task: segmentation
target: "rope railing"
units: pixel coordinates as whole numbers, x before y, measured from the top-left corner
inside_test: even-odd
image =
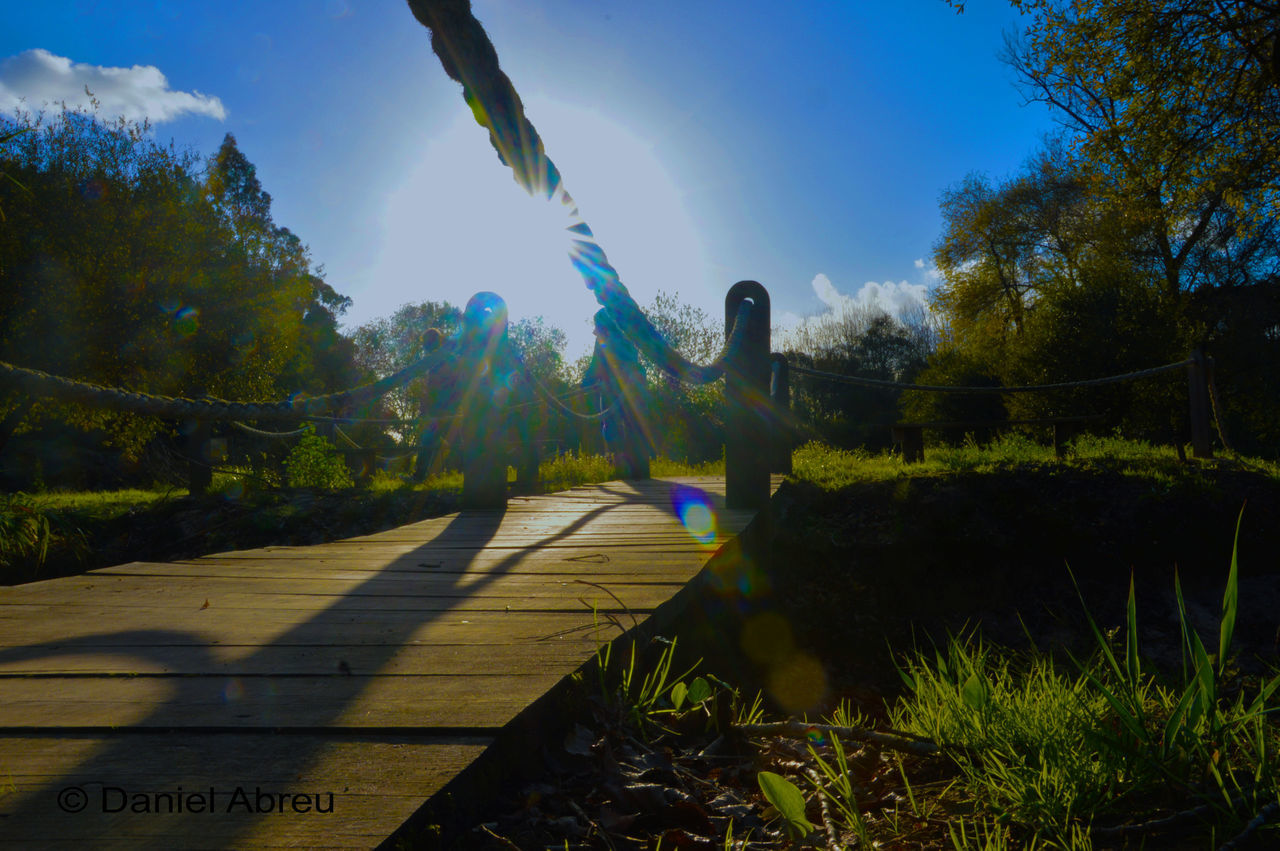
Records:
[[[456,355],[457,341],[450,339],[422,357],[394,373],[370,384],[335,393],[270,402],[251,402],[175,397],[123,390],[54,375],[0,361],[0,384],[9,384],[32,396],[44,395],[61,401],[96,405],[113,410],[169,418],[188,418],[206,420],[246,420],[273,421],[305,419],[315,421],[346,422],[346,418],[323,416],[319,412],[366,404],[407,382],[438,367]]]
[[[789,371],[835,382],[879,389],[892,389],[969,394],[997,394],[1059,390],[1098,386],[1146,378],[1191,365],[1194,361],[1190,358],[1160,366],[1102,378],[1037,385],[983,387],[916,384],[852,376],[818,370],[789,363]]]
[[[584,421],[597,421],[613,412],[617,406],[617,400],[602,410],[589,413],[578,412],[566,405],[549,390],[545,385],[530,369],[527,364],[514,347],[508,349],[510,359],[528,386],[547,404],[560,413],[571,418]],[[512,410],[518,407],[525,407],[539,403],[524,403],[519,406],[512,406]],[[572,394],[576,396],[586,392],[585,388]]]
[[[256,436],[277,439],[286,439],[301,436],[309,430],[306,426],[288,431],[279,432],[264,430],[253,427],[239,421],[231,421],[231,425],[235,428],[245,433]]]

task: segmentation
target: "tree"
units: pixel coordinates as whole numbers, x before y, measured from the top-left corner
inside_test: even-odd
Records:
[[[934,345],[932,323],[924,309],[893,316],[875,306],[850,305],[816,320],[810,320],[790,334],[785,347],[789,362],[826,372],[881,381],[910,382],[923,366]],[[824,440],[839,445],[881,448],[889,445],[890,425],[898,419],[899,390],[853,386],[823,378],[792,374],[792,407],[799,420]]]
[[[358,327],[351,336],[355,349],[355,363],[369,378],[382,378],[407,366],[422,356],[424,335],[431,328],[440,329],[446,336],[455,333],[460,326],[462,314],[458,308],[446,302],[427,301],[417,304],[404,304],[390,317],[378,319]],[[426,416],[446,415],[439,392],[431,390],[432,380],[419,378],[402,387],[391,390],[383,399],[383,414],[394,418],[409,419]]]
[[[52,118],[24,113],[0,120],[2,168],[25,188],[20,192],[8,181],[0,182],[0,205],[7,213],[0,241],[0,359],[68,377],[150,393],[242,399],[279,399],[297,391],[326,392],[347,376],[342,348],[326,325],[347,302],[324,281],[298,237],[270,220],[269,196],[243,179],[240,192],[229,191],[235,171],[252,176],[252,167],[227,138],[221,163],[206,167],[198,154],[157,144],[146,124],[100,121],[94,113],[65,108]],[[0,400],[8,429],[34,429],[44,422],[65,422],[83,430],[102,429],[109,442],[136,456],[151,437],[173,429],[156,419],[9,395]],[[250,221],[240,207],[252,208],[257,238],[246,248]]]
[[[649,364],[646,375],[648,384],[640,426],[657,453],[667,457],[687,462],[699,463],[719,458],[722,452],[724,412],[723,381],[700,385],[687,384],[668,374],[655,364]],[[723,321],[712,317],[700,308],[681,302],[678,295],[659,291],[644,311],[664,339],[686,358],[700,364],[710,364],[723,349],[725,335]]]
[[[1089,163],[1092,189],[1147,233],[1170,300],[1199,287],[1217,285],[1205,266],[1194,261],[1205,246],[1242,248],[1241,239],[1274,215],[1280,178],[1280,89],[1274,76],[1280,4],[1253,0],[1158,0],[1150,3],[1086,0],[1069,4],[1040,0],[1016,4],[1033,14],[1025,40],[1010,42],[1006,56],[1029,98],[1047,103],[1072,137],[1076,155]]]

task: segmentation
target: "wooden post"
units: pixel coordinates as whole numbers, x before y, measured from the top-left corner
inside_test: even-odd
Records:
[[[1072,423],[1060,422],[1054,422],[1052,426],[1055,457],[1060,459],[1066,456],[1066,447],[1076,430],[1076,426]]]
[[[772,459],[769,472],[791,475],[792,471],[792,460],[793,438],[790,404],[789,368],[785,355],[781,353],[773,353],[770,393],[774,418],[771,424],[771,441]]]
[[[536,493],[539,480],[540,464],[538,447],[532,441],[524,441],[519,444],[516,450],[516,480],[517,492],[523,494],[531,494]]]
[[[1194,458],[1213,458],[1210,437],[1208,381],[1206,359],[1202,349],[1198,348],[1190,354],[1191,362],[1188,367],[1190,424],[1193,454]]]
[[[462,509],[505,509],[507,496],[507,462],[505,442],[506,397],[508,389],[498,376],[499,358],[507,344],[507,309],[502,298],[490,292],[481,292],[472,297],[464,310],[462,331],[463,347],[460,360],[460,377],[468,388],[461,405],[460,420],[464,475],[461,505]]]
[[[902,456],[905,463],[923,462],[924,458],[923,427],[911,423],[892,426],[892,441],[901,446]]]
[[[726,410],[725,458],[726,462],[726,507],[763,510],[768,507],[770,495],[770,436],[766,417],[770,405],[769,390],[771,372],[770,359],[770,300],[766,289],[756,281],[740,281],[732,287],[726,297],[726,338],[731,334],[741,303],[749,300],[751,307],[744,344],[737,350],[729,353],[725,380]]]
[[[208,445],[212,432],[211,423],[207,420],[189,420],[186,425],[186,430],[184,450],[187,460],[189,493],[193,496],[205,495],[212,482],[212,470],[208,456]]]

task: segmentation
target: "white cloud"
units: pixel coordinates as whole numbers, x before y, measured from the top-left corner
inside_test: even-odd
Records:
[[[888,281],[883,283],[872,281],[865,282],[854,295],[840,293],[825,274],[818,273],[810,284],[816,295],[832,312],[837,313],[850,309],[873,310],[877,309],[893,315],[898,315],[907,310],[925,305],[927,301],[927,286],[923,284],[913,284],[905,280],[897,282]]]
[[[174,91],[165,76],[156,66],[109,67],[78,63],[43,49],[31,49],[0,61],[0,110],[9,111],[21,106],[34,110],[64,102],[70,107],[89,107],[87,88],[100,103],[100,114],[109,117],[121,116],[132,121],[147,119],[156,124],[176,119],[188,114],[206,115],[223,121],[228,113],[219,98],[195,92]]]
[[[784,336],[796,333],[806,328],[818,328],[831,319],[849,318],[867,313],[880,311],[900,317],[922,310],[928,315],[928,284],[912,284],[908,280],[883,282],[867,281],[853,294],[841,293],[826,274],[818,273],[811,281],[812,290],[825,307],[823,311],[803,317],[789,311],[777,313],[774,319],[775,326]],[[917,269],[923,268],[923,261],[916,261]],[[925,280],[931,280],[930,272],[926,269]]]
[[[931,262],[926,265],[926,261],[921,258],[915,260],[914,264],[917,269],[923,271],[925,280],[929,286],[936,284],[941,280],[941,274],[936,265]]]

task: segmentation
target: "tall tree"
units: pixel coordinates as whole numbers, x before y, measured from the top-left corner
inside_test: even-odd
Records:
[[[1006,56],[1029,98],[1046,103],[1074,138],[1076,154],[1089,162],[1094,189],[1148,232],[1169,298],[1216,282],[1204,265],[1194,262],[1204,246],[1239,244],[1254,228],[1274,217],[1280,183],[1280,88],[1274,77],[1280,28],[1280,5],[1272,0],[1164,0],[1140,3],[1109,0],[1017,2],[1033,15],[1024,40],[1010,41]]]
[[[23,113],[0,120],[0,168],[21,183],[0,182],[0,203],[7,217],[0,239],[0,360],[101,384],[169,395],[208,395],[244,399],[275,399],[300,390],[323,393],[344,376],[339,362],[321,366],[316,357],[341,360],[341,345],[322,328],[347,302],[324,281],[298,237],[270,220],[269,197],[251,180],[230,181],[234,168],[252,177],[252,164],[228,155],[207,169],[199,155],[156,143],[146,123],[102,122],[93,112],[65,109],[53,118]],[[8,414],[27,406],[27,423],[53,420],[106,428],[111,440],[133,452],[166,426],[152,419],[11,396],[0,403]],[[251,251],[244,246],[251,220],[257,234]]]

